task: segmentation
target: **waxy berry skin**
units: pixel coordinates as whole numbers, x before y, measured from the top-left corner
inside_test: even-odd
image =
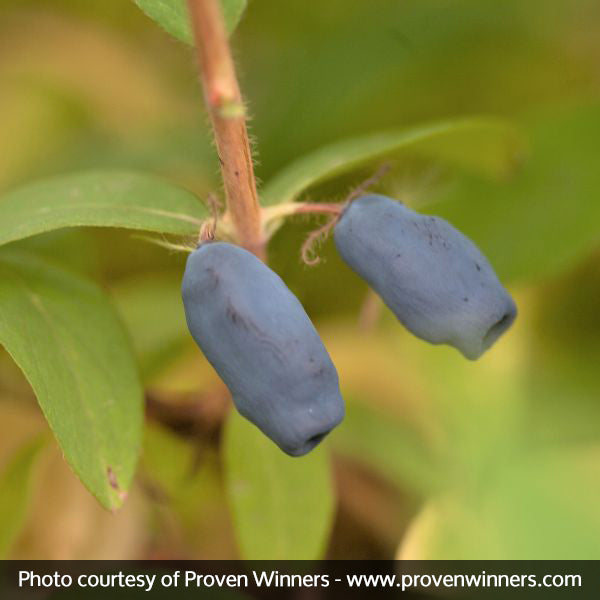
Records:
[[[302,306],[278,275],[252,254],[241,248],[225,242],[202,243],[188,258],[182,285],[182,293],[188,327],[193,337],[209,361],[226,384],[240,413],[256,425],[286,453],[297,456],[309,453],[344,417],[344,405],[340,393],[337,372],[317,332]]]
[[[473,242],[442,218],[417,213],[396,201],[382,195],[367,195],[354,201],[345,209],[334,229],[335,244],[343,260],[377,292],[399,320],[415,335],[434,344],[448,344],[455,347],[468,359],[477,359],[510,327],[516,317],[517,311],[514,301],[501,284],[489,262]]]

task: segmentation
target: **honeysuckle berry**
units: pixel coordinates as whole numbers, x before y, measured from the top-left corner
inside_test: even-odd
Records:
[[[257,426],[285,452],[294,456],[306,454],[313,448],[344,418],[344,405],[340,393],[337,372],[315,328],[298,300],[277,274],[249,252],[232,244],[221,242],[209,242],[199,246],[188,258],[182,285],[182,295],[188,327],[197,344],[228,387],[238,411]]]
[[[473,242],[442,218],[417,213],[399,202],[380,195],[367,195],[352,202],[342,214],[334,229],[335,244],[343,260],[375,290],[405,327],[418,337],[434,344],[448,344],[455,347],[466,357],[473,360],[481,356],[512,324],[516,316],[516,305],[499,280],[489,262]]]

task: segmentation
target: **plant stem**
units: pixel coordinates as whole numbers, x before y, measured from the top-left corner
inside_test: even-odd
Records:
[[[250,145],[246,124],[245,108],[236,75],[219,0],[187,0],[193,28],[206,104],[212,122],[225,190],[227,205],[240,245],[264,259],[265,245],[262,236],[261,219]]]
[[[297,207],[293,214],[322,214],[339,215],[345,207],[345,203],[338,202],[332,203],[312,203],[308,202],[306,203],[296,203]]]
[[[292,202],[262,208],[263,220],[267,225],[273,221],[295,215],[304,214],[322,214],[339,215],[343,210],[346,204],[339,202],[326,203],[308,202]]]

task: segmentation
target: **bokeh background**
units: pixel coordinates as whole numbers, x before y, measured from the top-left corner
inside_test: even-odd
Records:
[[[429,346],[406,333],[333,252],[331,240],[322,247],[323,264],[309,269],[299,260],[299,245],[315,222],[293,221],[279,230],[270,247],[270,263],[299,297],[318,327],[337,366],[348,407],[347,419],[325,443],[333,453],[332,482],[336,502],[319,553],[331,558],[600,558],[600,4],[595,0],[285,0],[252,0],[232,41],[252,119],[259,178],[266,180],[294,158],[340,137],[471,114],[494,114],[512,119],[523,132],[527,150],[509,178],[491,181],[409,155],[380,188],[414,206],[447,218],[473,238],[487,254],[519,303],[520,315],[512,329],[481,361],[467,362],[453,349]],[[11,538],[5,556],[20,558],[261,558],[300,556],[310,529],[300,533],[298,554],[256,546],[241,552],[223,481],[219,425],[230,404],[224,389],[187,334],[178,289],[185,257],[146,243],[121,230],[63,230],[17,243],[92,277],[111,293],[134,342],[149,402],[144,450],[136,483],[123,509],[114,514],[104,511],[70,471],[53,440],[30,472],[30,503],[17,532],[10,514],[0,517],[1,540]],[[143,169],[162,174],[204,195],[221,188],[191,50],[168,36],[128,0],[0,0],[0,191],[51,174],[102,166]],[[8,356],[0,350],[0,461],[4,465],[37,433],[48,430],[30,388]],[[312,198],[342,198],[359,175],[312,192]]]

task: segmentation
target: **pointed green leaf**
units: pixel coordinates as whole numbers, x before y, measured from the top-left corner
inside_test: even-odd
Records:
[[[154,175],[113,171],[94,171],[83,173],[54,177],[18,188],[0,197],[0,245],[41,233],[65,227],[84,226],[118,227],[182,235],[195,235],[199,228],[199,221],[207,214],[203,205],[192,193]]]
[[[506,122],[491,118],[475,117],[436,123],[398,131],[388,131],[344,140],[321,148],[297,160],[285,168],[262,188],[261,197],[264,206],[294,201],[308,188],[360,168],[400,156],[408,151],[412,153],[446,161],[487,175],[498,176],[506,174],[514,165],[521,151],[521,139],[514,127]]]
[[[3,250],[0,254],[0,342],[25,374],[52,429],[70,465],[83,482],[105,507],[113,509],[121,505],[132,480],[140,446],[143,415],[142,391],[129,341],[123,328],[105,294],[94,284],[39,259],[20,253]]]
[[[224,445],[224,453],[227,489],[233,514],[234,524],[242,557],[250,560],[285,559],[317,559],[323,554],[332,523],[334,504],[329,456],[326,446],[321,445],[305,457],[293,458],[286,455],[254,426],[244,419],[236,412],[232,412],[227,424]]]
[[[149,17],[155,21],[171,35],[184,43],[193,44],[193,38],[187,12],[186,0],[134,0],[138,7]],[[244,12],[247,4],[247,0],[220,0],[227,29],[230,33],[234,31]]]
[[[0,559],[4,560],[21,529],[27,514],[30,498],[30,492],[32,472],[44,442],[43,437],[37,437],[19,449],[0,473]]]

